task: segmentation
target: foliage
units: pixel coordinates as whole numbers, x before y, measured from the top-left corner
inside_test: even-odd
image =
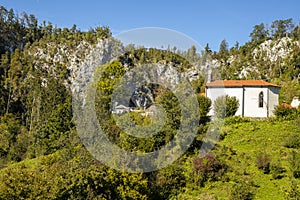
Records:
[[[250,34],[250,36],[253,42],[261,43],[262,42],[269,36],[269,31],[267,30],[266,29],[264,24],[262,23],[258,25],[256,25],[253,27],[253,31]]]
[[[197,79],[192,81],[191,80],[191,84],[197,94],[200,93],[200,94],[205,92],[205,84],[204,86],[205,81],[203,76],[199,74]]]
[[[23,159],[24,159],[27,149],[28,146],[30,141],[28,137],[29,137],[26,131],[26,128],[19,123],[18,117],[12,114],[7,114],[0,118],[0,161],[2,161],[2,164],[11,161],[19,161]]]
[[[39,160],[35,160],[35,166],[30,166],[28,162],[23,162],[18,165],[11,166],[2,171],[0,175],[0,199],[18,199],[22,198],[27,199],[84,199],[88,198],[107,199],[145,199],[148,194],[147,186],[147,182],[141,174],[128,174],[109,169],[93,161],[82,148],[74,148],[72,155],[67,151],[62,151],[51,156],[43,157]]]
[[[221,58],[226,58],[229,54],[228,46],[228,42],[224,39],[225,40],[222,40],[221,44],[220,42],[219,53]]]
[[[291,18],[283,20],[275,20],[271,25],[273,36],[275,38],[280,38],[285,36],[287,32],[288,33],[289,33],[293,30],[294,26],[294,25]]]
[[[225,123],[226,125],[235,124],[246,122],[250,122],[250,119],[246,117],[238,116],[229,116],[231,117],[227,117],[225,120]]]
[[[269,155],[263,152],[261,152],[257,154],[255,163],[257,167],[261,170],[266,174],[269,174],[270,170],[270,168],[271,160]]]
[[[250,185],[251,193],[254,195],[255,199],[284,199],[285,195],[286,195],[282,189],[289,184],[288,176],[293,176],[289,160],[291,159],[290,152],[291,150],[285,147],[283,141],[286,139],[287,135],[294,133],[299,135],[300,130],[295,121],[284,121],[252,120],[251,121],[228,125],[223,128],[227,130],[227,134],[223,140],[219,141],[218,146],[225,146],[230,147],[235,150],[236,153],[225,159],[226,164],[228,167],[226,174],[231,182],[220,182],[220,184],[210,184],[206,187],[213,186],[219,189],[213,189],[211,188],[206,190],[218,195],[221,199],[227,199],[228,197],[227,189],[232,187],[231,181],[238,183],[248,182]],[[270,166],[270,174],[264,174],[255,164],[256,159],[258,152],[263,152],[268,155],[271,161]],[[219,153],[221,149],[217,148],[213,153]],[[224,155],[230,155],[227,150]],[[300,162],[296,158],[294,163]],[[253,127],[254,123],[256,127],[254,131]],[[253,180],[254,184],[249,181]]]
[[[198,102],[199,104],[200,118],[200,122],[204,122],[207,121],[207,115],[211,108],[211,101],[210,99],[206,97],[201,95],[197,95]]]
[[[298,114],[297,113],[297,109],[289,106],[285,104],[281,104],[281,105],[276,106],[274,112],[274,114],[277,118],[282,119],[291,120],[296,118]]]
[[[49,22],[39,22],[34,15],[24,13],[20,15],[1,6],[0,11],[0,158],[0,199],[177,199],[252,199],[254,195],[258,199],[299,199],[299,179],[300,175],[299,158],[299,120],[293,120],[297,115],[296,109],[276,108],[277,115],[280,120],[264,121],[254,121],[234,115],[239,105],[236,99],[225,97],[219,103],[220,117],[227,117],[222,132],[222,139],[209,154],[200,158],[199,154],[205,134],[211,125],[207,117],[212,101],[197,94],[201,123],[198,128],[198,134],[189,151],[175,163],[159,171],[143,174],[130,174],[107,168],[92,158],[82,145],[73,123],[72,103],[70,85],[75,71],[71,71],[69,52],[77,54],[74,62],[80,63],[85,57],[84,48],[93,46],[101,39],[112,37],[109,27],[96,27],[86,31],[81,31],[74,25],[70,28],[55,27]],[[263,79],[281,85],[280,102],[290,102],[294,96],[299,96],[300,48],[293,42],[298,42],[300,37],[299,25],[294,25],[291,19],[273,21],[270,27],[262,23],[253,27],[250,41],[243,45],[237,44],[230,49],[225,39],[221,42],[219,52],[212,53],[207,43],[204,55],[198,54],[195,45],[182,53],[175,48],[164,51],[152,48],[136,48],[130,45],[125,48],[126,53],[110,63],[99,67],[100,71],[105,68],[97,86],[96,111],[100,123],[105,129],[110,140],[124,149],[142,152],[149,152],[160,148],[171,140],[176,134],[181,122],[181,110],[178,99],[170,90],[154,84],[148,85],[155,99],[166,111],[167,120],[164,127],[156,134],[148,139],[135,138],[128,135],[119,128],[110,114],[112,92],[115,85],[127,70],[146,63],[171,64],[179,73],[186,72],[196,66],[205,65],[211,54],[221,66],[213,70],[213,78],[215,71],[220,71],[223,79]],[[287,44],[290,51],[289,57],[270,61],[265,51],[253,56],[254,49],[260,49],[260,43],[270,40],[273,45],[279,43],[287,34],[289,38]],[[151,118],[144,117],[137,113],[131,113],[130,117],[137,124],[143,126],[151,124]],[[199,73],[199,78],[191,83],[197,93],[203,93],[205,80]],[[253,69],[244,76],[239,76],[242,69]],[[267,173],[272,175],[260,173],[260,169]],[[281,190],[287,186],[285,193]],[[255,186],[249,179],[254,180]]]
[[[284,142],[284,146],[288,148],[292,148],[296,149],[300,148],[300,135],[298,134],[294,133],[288,136],[287,137]]]
[[[196,176],[196,180],[197,180],[196,184],[198,184],[201,186],[203,186],[205,182],[210,181],[215,181],[219,179],[224,173],[226,169],[226,166],[217,160],[213,154],[208,154],[204,157],[201,157],[194,160],[193,165],[194,169],[194,173],[193,176]]]
[[[229,199],[232,200],[249,200],[253,199],[253,187],[248,183],[242,182],[240,183],[236,183],[232,186]]]
[[[289,167],[293,177],[296,178],[300,178],[300,154],[297,152],[293,150],[290,155],[288,160],[290,165]]]
[[[276,179],[280,179],[284,177],[284,173],[286,172],[286,169],[282,167],[282,164],[278,161],[274,162],[273,161],[270,165],[270,170],[273,178]]]
[[[160,63],[159,62],[168,64],[169,63],[173,64],[173,65],[179,72],[183,72],[192,67],[190,62],[188,61],[189,57],[195,57],[194,53],[191,53],[195,51],[190,52],[186,52],[188,53],[183,52],[179,54],[173,52],[169,50],[161,50],[153,48],[145,49],[147,48],[139,48],[135,49],[131,49],[123,55],[118,58],[118,59],[122,64],[123,65],[127,65],[130,67],[136,66],[140,64],[145,64],[149,63],[151,64],[156,63]]]
[[[239,103],[236,97],[231,97],[227,95],[225,95],[217,98],[214,103],[214,113],[217,118],[223,118],[235,115],[236,111],[238,110],[239,104]]]
[[[150,187],[152,190],[151,199],[169,199],[175,196],[181,192],[181,189],[183,189],[186,183],[185,177],[184,176],[182,167],[176,163],[173,164],[159,171],[152,174],[150,180],[152,180],[151,183]]]
[[[182,193],[181,193],[176,196],[171,197],[170,200],[179,200],[177,199],[184,200],[197,200],[201,199],[210,200],[216,200],[218,199],[215,195],[203,192],[201,192],[193,190],[189,190]]]
[[[289,181],[288,188],[285,189],[286,193],[285,191],[286,196],[285,196],[287,200],[299,200],[300,198],[300,191],[299,184],[295,181],[297,180],[292,179]]]

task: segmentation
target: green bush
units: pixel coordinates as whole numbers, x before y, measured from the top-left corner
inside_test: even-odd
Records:
[[[150,180],[150,184],[151,192],[152,199],[170,199],[170,198],[178,195],[178,194],[185,185],[185,179],[184,175],[183,170],[180,165],[176,164],[172,164],[167,167],[156,172],[152,173]]]
[[[29,145],[30,141],[29,135],[26,129],[21,123],[16,115],[10,114],[8,114],[1,117],[0,118],[0,159],[2,159],[8,161],[20,161],[24,159],[25,158],[27,149]]]
[[[284,174],[282,173],[286,172],[285,167],[284,169],[279,161],[275,161],[277,162],[271,163],[270,168],[271,173],[273,178],[276,179],[280,179],[284,177]]]
[[[285,139],[284,146],[288,148],[299,148],[300,146],[300,135],[295,133],[292,134]]]
[[[297,180],[291,179],[289,182],[289,184],[285,190],[286,199],[289,200],[299,200],[300,198],[300,190],[299,186],[296,181]]]
[[[290,170],[294,178],[300,178],[300,154],[295,151],[292,151],[290,156],[289,157],[288,161],[289,161],[290,166]]]
[[[235,97],[231,97],[227,95],[225,95],[217,98],[214,103],[214,112],[216,117],[219,118],[223,118],[227,117],[234,116],[239,107],[239,103],[237,98]]]
[[[232,187],[230,192],[230,196],[229,199],[232,200],[249,200],[253,199],[254,193],[252,190],[253,188],[250,184],[245,182],[240,182],[242,183],[235,183]]]
[[[149,194],[147,178],[142,174],[135,173],[131,174],[114,170],[92,160],[83,148],[70,149],[74,154],[70,160],[65,159],[65,154],[69,155],[69,150],[65,152],[61,151],[57,153],[41,157],[41,161],[36,159],[33,166],[32,160],[15,165],[11,165],[0,172],[0,199],[142,199],[146,199]]]
[[[265,153],[258,153],[257,157],[256,155],[256,160],[255,162],[256,166],[266,174],[269,174],[270,172],[270,167],[271,159],[269,155]]]
[[[201,95],[197,95],[197,99],[199,104],[200,120],[200,122],[206,122],[207,120],[207,115],[210,110],[211,106],[212,103],[210,99],[206,97]]]
[[[280,119],[291,120],[296,118],[298,114],[298,113],[297,109],[289,106],[285,104],[281,104],[281,105],[276,106],[274,111],[274,115],[278,118]]]
[[[195,159],[193,163],[194,171],[196,177],[194,177],[198,180],[198,184],[201,186],[204,186],[204,183],[207,181],[214,181],[219,180],[220,177],[225,173],[226,169],[226,165],[217,160],[213,154],[207,154],[206,156]]]
[[[225,125],[238,124],[236,123],[250,122],[249,118],[238,116],[231,116],[225,119]]]
[[[176,196],[171,197],[169,200],[218,200],[217,196],[212,194],[207,193],[202,191],[200,192],[196,190],[190,189],[185,189],[185,192],[183,193],[181,193]]]

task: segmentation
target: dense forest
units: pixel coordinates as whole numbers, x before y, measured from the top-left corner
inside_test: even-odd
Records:
[[[0,7],[0,189],[0,199],[300,199],[300,110],[284,106],[276,108],[276,117],[262,120],[244,118],[233,116],[235,112],[227,115],[224,124],[220,129],[220,140],[211,152],[200,158],[199,151],[204,141],[205,135],[212,123],[208,113],[210,108],[216,104],[202,95],[207,78],[203,66],[212,65],[212,78],[233,79],[262,79],[280,86],[280,102],[289,104],[294,96],[300,96],[300,25],[294,23],[292,19],[276,20],[269,27],[263,23],[254,26],[248,42],[240,46],[237,42],[234,47],[229,48],[226,40],[221,41],[219,52],[213,52],[207,43],[201,54],[197,54],[194,46],[185,51],[138,48],[129,45],[124,48],[125,53],[98,69],[104,69],[96,86],[96,96],[95,101],[97,117],[108,138],[124,150],[135,152],[150,152],[163,146],[173,139],[180,127],[182,114],[179,101],[171,90],[154,83],[141,90],[142,98],[147,99],[150,91],[152,101],[166,109],[166,122],[158,133],[148,139],[132,137],[117,126],[116,120],[110,112],[114,86],[127,70],[139,67],[143,64],[155,63],[173,66],[179,73],[196,74],[190,81],[199,105],[197,124],[197,135],[185,153],[172,164],[160,170],[144,173],[129,173],[108,167],[95,159],[85,147],[77,132],[72,107],[72,86],[77,69],[90,51],[102,42],[113,37],[109,27],[97,27],[83,32],[74,25],[70,28],[61,28],[53,26],[50,22],[39,22],[34,15],[17,14],[11,9]],[[129,112],[130,117],[137,125],[146,126],[151,124],[151,118],[135,112]],[[140,104],[133,99],[131,103],[137,108]],[[121,116],[117,119],[126,124],[126,119]]]

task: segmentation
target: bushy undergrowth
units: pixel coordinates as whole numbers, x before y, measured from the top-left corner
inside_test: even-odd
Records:
[[[287,120],[291,120],[296,119],[299,115],[300,114],[298,110],[297,109],[284,104],[282,104],[277,106],[276,105],[274,112],[274,114],[277,118]]]
[[[207,154],[206,156],[195,159],[193,163],[194,169],[194,176],[197,176],[199,182],[198,182],[200,186],[204,186],[204,183],[208,181],[215,181],[220,179],[224,174],[226,170],[226,165],[217,160],[213,154]]]
[[[256,161],[255,162],[256,166],[266,174],[269,174],[270,170],[271,159],[269,155],[263,152],[259,152],[256,157]]]

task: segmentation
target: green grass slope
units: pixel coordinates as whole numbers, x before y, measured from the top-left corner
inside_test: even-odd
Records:
[[[292,152],[298,153],[300,133],[300,120],[285,121],[265,120],[266,121],[256,120],[231,124],[224,126],[222,131],[224,139],[219,142],[216,149],[212,153],[219,156],[227,164],[228,168],[226,175],[225,181],[209,182],[204,188],[200,188],[197,196],[194,191],[187,190],[186,195],[183,195],[182,198],[198,199],[201,195],[205,194],[207,199],[249,199],[243,194],[243,190],[252,194],[251,199],[275,200],[282,199],[293,199],[293,194],[299,192],[299,177],[292,175],[300,163],[300,159],[292,159]],[[259,161],[260,156],[260,163],[269,163],[269,173],[258,168]],[[234,191],[234,185],[240,184],[244,186]],[[293,191],[292,186],[293,180],[297,191]],[[231,152],[235,152],[230,156],[227,152],[229,148]],[[235,195],[240,192],[241,196]]]

